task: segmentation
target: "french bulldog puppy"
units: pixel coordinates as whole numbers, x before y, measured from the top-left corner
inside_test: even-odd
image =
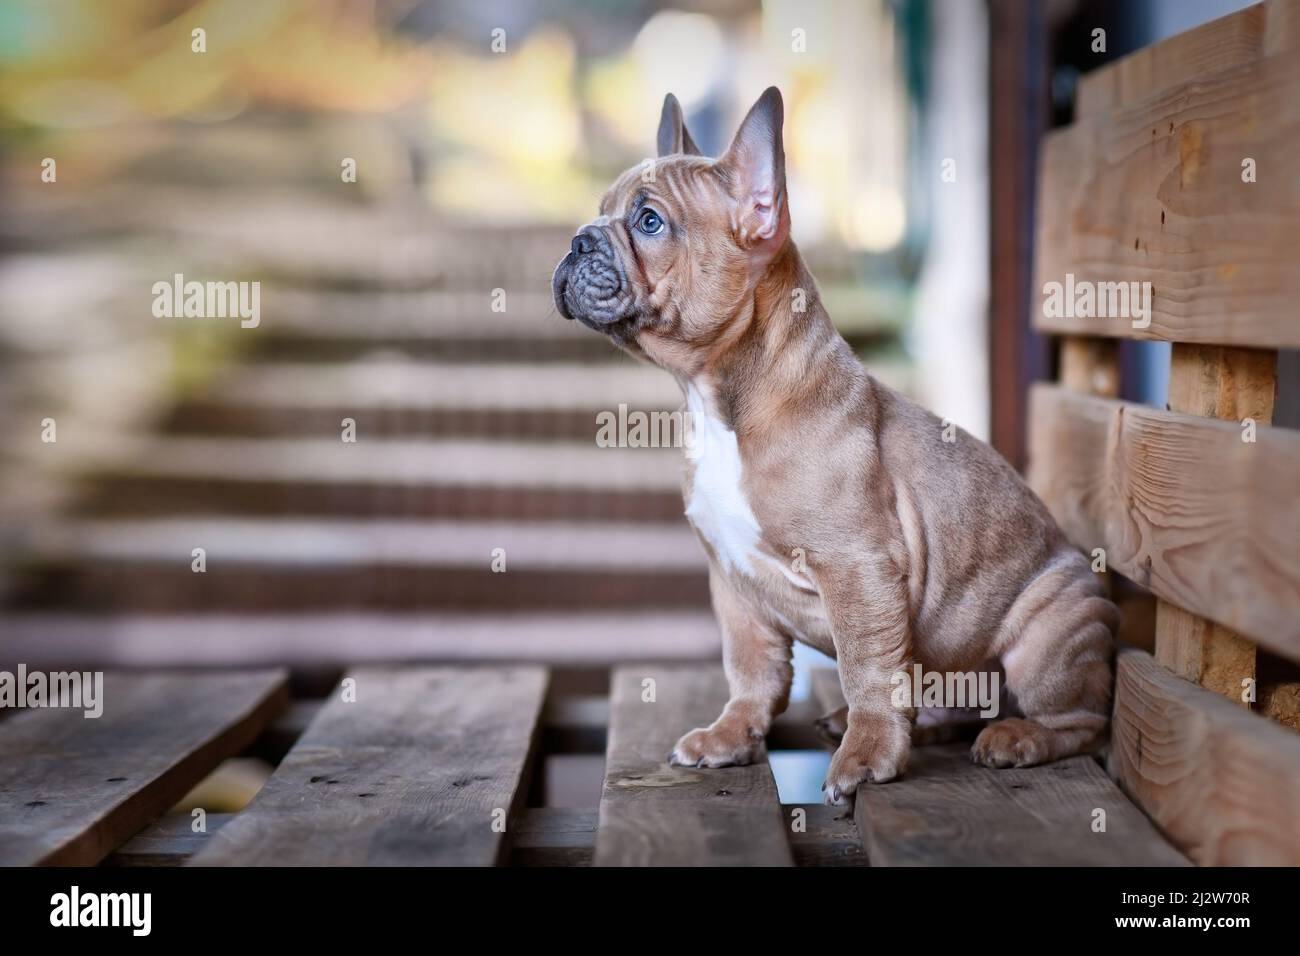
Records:
[[[683,735],[669,759],[680,766],[717,767],[753,761],[774,718],[788,704],[793,639],[836,657],[847,710],[827,718],[841,738],[824,784],[828,803],[845,803],[862,783],[891,781],[906,770],[916,710],[892,699],[896,676],[919,662],[926,671],[963,672],[1001,665],[1013,714],[983,727],[972,748],[974,761],[992,767],[1030,766],[1086,751],[1099,745],[1108,721],[1113,635],[1119,616],[1082,553],[1069,544],[1045,507],[1002,457],[968,433],[945,431],[942,421],[868,375],[828,317],[814,282],[790,236],[782,135],[783,105],[779,90],[769,87],[750,110],[726,153],[716,160],[699,155],[672,94],[664,100],[654,167],[637,166],[621,175],[600,201],[599,216],[578,232],[552,277],[556,308],[677,378],[693,421],[694,439],[686,450],[685,511],[709,555],[712,602],[721,627],[730,698],[718,720]]]

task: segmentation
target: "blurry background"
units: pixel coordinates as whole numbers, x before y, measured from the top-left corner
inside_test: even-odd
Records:
[[[834,318],[877,375],[987,434],[983,333],[985,204],[981,8],[952,3],[937,22],[925,2],[717,0],[679,8],[660,3],[241,0],[102,2],[10,3],[3,8],[4,130],[0,351],[4,364],[4,586],[18,646],[152,662],[260,658],[314,662],[353,656],[363,632],[372,655],[475,653],[481,620],[446,621],[434,646],[423,641],[429,620],[394,622],[392,612],[586,613],[642,605],[673,614],[673,635],[648,644],[605,634],[574,641],[575,657],[713,651],[699,551],[680,517],[678,449],[596,449],[596,412],[677,408],[675,385],[554,313],[548,274],[610,180],[651,153],[663,93],[675,91],[704,150],[720,153],[756,94],[773,82],[783,88],[794,229]],[[153,286],[180,274],[186,281],[259,282],[261,319],[155,316]],[[502,635],[504,645],[553,657],[564,649]],[[342,624],[342,613],[384,615],[372,628]],[[485,568],[494,548],[504,549],[505,575]],[[308,628],[284,611],[328,614]],[[212,615],[257,615],[232,628]],[[955,51],[937,77],[936,46]]]
[[[663,94],[675,92],[704,151],[723,151],[741,115],[768,84],[782,88],[793,230],[835,320],[872,372],[1023,463],[1025,384],[1049,375],[1054,358],[1027,328],[1037,139],[1050,123],[1067,121],[1078,72],[1243,5],[1232,0],[1132,3],[1007,0],[608,0],[116,0],[12,0],[0,6],[0,603],[0,665],[291,663],[304,684],[353,659],[538,660],[561,665],[575,687],[596,685],[612,660],[718,658],[701,552],[680,513],[680,449],[596,447],[599,411],[676,409],[676,385],[554,313],[549,273],[613,176],[651,154]],[[238,318],[156,318],[152,285],[179,274],[189,281],[260,282],[260,324],[242,329]],[[1156,358],[1125,342],[1127,397],[1164,396]],[[1109,31],[1104,52],[1086,43],[1094,24]]]

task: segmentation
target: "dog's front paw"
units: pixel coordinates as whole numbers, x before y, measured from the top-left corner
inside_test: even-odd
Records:
[[[843,806],[852,800],[860,783],[883,783],[900,777],[905,770],[910,750],[910,730],[907,721],[880,718],[861,723],[855,717],[832,759],[824,787],[826,804]]]
[[[762,734],[739,723],[724,723],[720,722],[710,727],[695,729],[679,739],[669,758],[669,765],[680,766],[715,768],[737,765],[746,765],[755,761],[764,739]]]

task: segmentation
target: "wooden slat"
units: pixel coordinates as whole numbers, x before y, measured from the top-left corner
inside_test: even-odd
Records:
[[[967,744],[915,748],[904,779],[885,785],[864,784],[857,789],[855,817],[871,866],[950,865],[1067,865],[1108,866],[1186,865],[1186,860],[1172,848],[1090,757],[1074,757],[1036,768],[995,770],[972,764]],[[1105,832],[1092,829],[1098,809],[1105,811]]]
[[[510,863],[515,866],[590,866],[594,851],[599,811],[586,808],[544,807],[526,809],[521,815],[511,840]]]
[[[1259,4],[1210,22],[1137,51],[1119,60],[1085,74],[1080,78],[1076,95],[1076,116],[1082,117],[1131,107],[1171,86],[1194,81],[1199,77],[1253,62],[1263,54],[1266,21],[1264,4]]]
[[[791,826],[789,838],[796,865],[803,867],[841,867],[868,866],[869,862],[851,812],[842,807],[827,806],[823,804],[799,804],[783,806],[784,817]],[[793,824],[795,811],[801,812],[803,829],[796,829]]]
[[[528,808],[520,813],[511,832],[510,865],[535,866],[588,866],[594,851],[598,811],[584,808]],[[236,818],[234,813],[207,814],[206,832],[194,833],[191,818],[188,814],[169,814],[156,821],[118,848],[106,861],[106,865],[126,867],[161,867],[182,865],[204,848],[211,836]],[[825,828],[810,826],[810,842]],[[829,854],[831,849],[818,845],[817,852]]]
[[[174,813],[165,816],[152,823],[121,846],[107,858],[104,865],[126,867],[179,867],[205,847],[210,837],[235,818],[234,813],[213,813],[205,815],[206,832],[193,832],[193,818],[188,814]]]
[[[1281,39],[1260,45],[1260,13],[1246,13],[1219,37],[1212,29],[1150,49],[1084,85],[1082,117],[1071,127],[1050,133],[1044,141],[1039,189],[1034,321],[1037,328],[1061,333],[1171,340],[1195,343],[1287,348],[1300,346],[1300,324],[1294,320],[1294,304],[1300,294],[1300,271],[1295,268],[1294,251],[1300,244],[1300,184],[1291,173],[1300,145],[1300,59],[1284,48],[1286,3],[1269,4],[1263,31]],[[1152,287],[1151,326],[1135,330],[1129,318],[1045,317],[1042,290],[1046,281],[1064,282],[1068,273],[1078,282],[1150,282]],[[1249,157],[1256,162],[1257,182],[1242,181],[1242,160]]]
[[[164,812],[225,759],[243,751],[288,701],[284,671],[246,671],[203,674],[105,673],[102,717],[87,720],[80,709],[29,710],[0,724],[0,865],[93,865],[155,817]]]
[[[1061,343],[1060,364],[1060,381],[1065,388],[1086,394],[1107,398],[1118,398],[1120,388],[1120,373],[1117,340],[1092,337],[1066,336]]]
[[[1164,601],[1157,601],[1154,652],[1159,663],[1178,676],[1202,686],[1241,706],[1250,708],[1250,696],[1245,692],[1249,682],[1256,679],[1256,645],[1231,629]]]
[[[1175,843],[1201,865],[1300,865],[1300,736],[1168,672],[1147,653],[1125,647],[1118,656],[1110,772]]]
[[[407,668],[359,669],[348,674],[355,682],[356,702],[348,703],[336,692],[251,804],[191,862],[203,865],[493,865],[504,860],[507,835],[493,829],[494,812],[504,811],[507,831],[525,793],[523,784],[548,680],[541,668]]]
[[[1105,546],[1108,566],[1152,590],[1157,596],[1234,629],[1291,658],[1300,658],[1300,621],[1294,610],[1300,603],[1300,509],[1295,508],[1295,489],[1300,478],[1300,432],[1260,426],[1254,443],[1243,442],[1239,425],[1074,394],[1056,386],[1038,385],[1032,394],[1030,482],[1074,543],[1086,551]]]
[[[1271,423],[1277,386],[1277,352],[1173,343],[1167,401],[1169,410],[1240,423],[1248,418],[1260,425]],[[1156,612],[1155,658],[1175,673],[1249,708],[1251,695],[1243,693],[1245,685],[1256,679],[1256,649],[1254,644],[1231,629],[1191,613],[1174,604],[1160,600]]]
[[[727,699],[727,684],[719,668],[657,668],[621,668],[612,675],[612,700],[605,780],[601,799],[595,865],[791,865],[792,858],[775,783],[767,761],[744,767],[700,769],[667,766],[668,755],[679,736],[696,727],[709,725],[719,714]],[[642,701],[642,681],[655,680],[655,702]]]

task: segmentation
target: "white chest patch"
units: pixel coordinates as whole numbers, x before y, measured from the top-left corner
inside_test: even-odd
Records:
[[[757,556],[761,529],[741,489],[742,463],[735,434],[716,418],[709,414],[702,396],[694,385],[687,387],[687,406],[692,418],[693,440],[685,452],[693,467],[692,489],[686,509],[687,517],[709,543],[724,569],[737,569],[750,576],[755,575],[754,560]]]

